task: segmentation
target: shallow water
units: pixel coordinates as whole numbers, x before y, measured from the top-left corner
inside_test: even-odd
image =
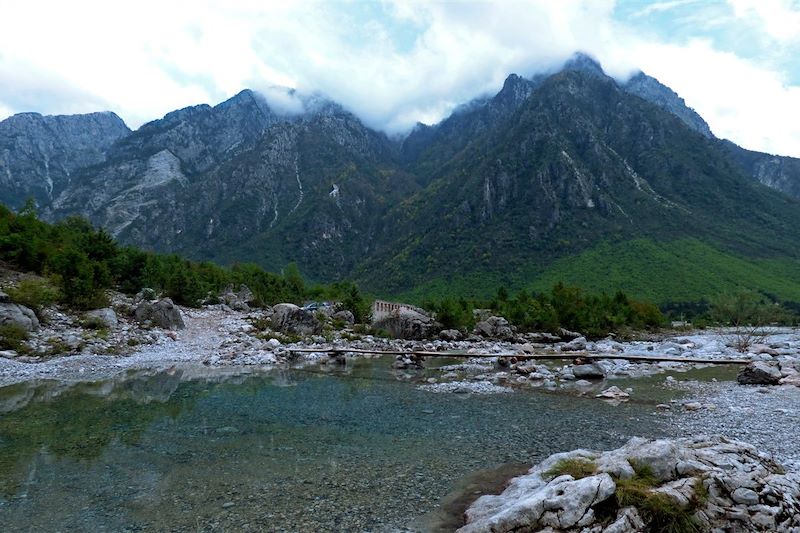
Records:
[[[665,418],[652,408],[666,394],[655,380],[636,382],[634,400],[618,406],[575,394],[520,390],[512,394],[482,395],[437,394],[415,389],[422,374],[410,379],[391,370],[389,359],[351,361],[346,367],[262,370],[224,370],[180,366],[165,372],[137,372],[109,381],[68,386],[51,382],[15,385],[0,390],[0,520],[4,531],[387,531],[403,527],[447,529],[466,498],[463,491],[496,484],[491,472],[505,476],[554,452],[583,447],[609,450],[633,436],[658,436],[670,433]],[[475,472],[489,472],[477,480]]]

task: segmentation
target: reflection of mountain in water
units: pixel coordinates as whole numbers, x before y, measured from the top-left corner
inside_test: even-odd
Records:
[[[239,385],[254,377],[254,371],[239,369],[224,370],[193,367],[174,367],[162,371],[142,370],[120,375],[108,380],[95,382],[65,383],[52,381],[24,383],[0,389],[0,494],[10,495],[15,493],[28,474],[28,470],[37,454],[47,454],[79,460],[97,458],[109,444],[116,441],[135,446],[143,432],[155,421],[167,417],[175,418],[186,409],[194,406],[198,400],[222,384]]]

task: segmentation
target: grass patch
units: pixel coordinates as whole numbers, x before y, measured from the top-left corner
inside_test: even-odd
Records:
[[[16,287],[7,287],[6,291],[11,300],[16,303],[20,304],[33,310],[40,319],[42,308],[52,305],[58,301],[60,297],[59,291],[46,280],[30,279],[26,279],[21,281]]]
[[[708,494],[700,480],[695,487],[695,496],[687,507],[682,507],[672,498],[665,494],[652,491],[658,485],[658,481],[650,468],[644,465],[634,465],[635,474],[631,479],[615,479],[617,487],[615,497],[619,508],[631,506],[635,507],[651,532],[656,533],[699,533],[705,531],[704,527],[694,516],[695,511],[707,500]]]
[[[551,468],[544,472],[544,476],[554,478],[563,475],[569,475],[575,479],[581,479],[595,474],[597,467],[593,460],[577,457],[579,458],[573,458],[563,459],[554,464]]]
[[[93,316],[86,316],[81,322],[81,326],[87,329],[100,331],[103,330],[107,330],[108,328],[106,321],[99,317]]]
[[[8,324],[0,326],[0,349],[5,350],[13,350],[22,353],[27,351],[23,341],[28,340],[28,332],[22,327],[15,324]]]

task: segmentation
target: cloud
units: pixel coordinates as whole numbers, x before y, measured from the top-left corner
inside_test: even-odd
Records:
[[[748,22],[758,24],[767,35],[776,41],[784,43],[800,43],[800,2],[789,0],[727,0],[732,8],[735,16]]]
[[[248,87],[261,91],[272,106],[286,113],[299,112],[301,102],[275,87],[295,87],[301,95],[322,92],[358,115],[366,124],[393,133],[405,131],[418,121],[436,122],[468,99],[498,91],[508,73],[529,75],[556,67],[577,49],[592,53],[612,75],[623,79],[639,66],[674,88],[707,119],[714,131],[750,148],[800,154],[797,128],[788,122],[793,111],[780,112],[780,107],[800,109],[797,88],[787,85],[779,72],[716,48],[708,41],[669,42],[639,28],[634,15],[623,21],[614,17],[624,0],[536,0],[497,2],[419,2],[415,0],[385,0],[381,2],[355,2],[230,0],[223,6],[210,0],[186,3],[142,0],[134,4],[93,0],[62,2],[0,0],[0,115],[28,110],[50,113],[69,113],[111,109],[135,127],[177,108],[200,103],[216,103]],[[732,0],[730,19],[752,26],[756,19],[763,33],[789,39],[791,31],[773,21],[777,12],[758,7],[762,1]],[[653,12],[668,13],[679,6],[684,15],[693,3],[679,0],[652,4]]]
[[[277,114],[290,116],[304,113],[306,109],[303,100],[297,95],[296,91],[284,87],[272,86],[262,88],[254,87],[265,99],[271,110]]]
[[[665,81],[707,120],[716,136],[730,139],[747,148],[800,157],[800,87],[787,86],[780,75],[753,62],[743,59],[732,53],[717,51],[708,40],[695,39],[684,45],[672,45],[660,43],[642,44],[636,48],[634,56],[643,69],[660,80]]]

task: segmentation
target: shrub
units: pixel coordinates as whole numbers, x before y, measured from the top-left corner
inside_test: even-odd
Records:
[[[19,352],[26,352],[27,348],[22,342],[28,339],[28,332],[22,327],[15,324],[8,324],[0,326],[0,349],[7,350],[13,350]]]
[[[695,511],[704,501],[706,494],[701,482],[699,487],[695,486],[695,497],[688,507],[682,507],[672,498],[662,492],[654,492],[653,488],[657,486],[657,481],[651,469],[644,465],[634,465],[635,475],[629,479],[615,479],[617,487],[615,494],[618,507],[634,506],[639,511],[640,515],[647,525],[649,531],[656,533],[698,533],[704,530],[701,525],[694,516]]]
[[[33,310],[38,316],[43,307],[54,304],[60,297],[59,291],[48,282],[44,280],[30,279],[25,279],[19,283],[17,287],[9,287],[6,291],[12,301],[25,306]]]
[[[88,316],[82,320],[81,325],[87,329],[98,330],[109,329],[105,321],[99,317],[93,316]]]

